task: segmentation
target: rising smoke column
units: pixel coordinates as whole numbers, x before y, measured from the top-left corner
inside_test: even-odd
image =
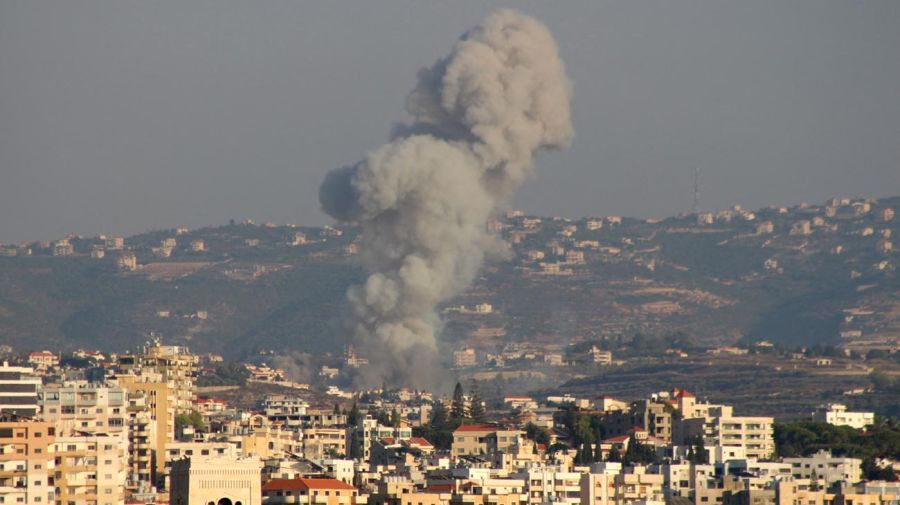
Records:
[[[329,171],[318,192],[324,211],[340,221],[358,223],[362,238],[360,255],[369,275],[365,283],[348,289],[353,339],[370,358],[378,378],[394,385],[431,385],[438,369],[436,337],[441,324],[434,307],[468,287],[486,258],[499,257],[507,250],[503,240],[487,231],[486,222],[503,206],[532,171],[535,150],[568,147],[574,134],[570,119],[571,87],[553,37],[542,23],[512,10],[500,10],[488,16],[481,25],[463,34],[449,55],[419,73],[417,85],[407,98],[406,109],[415,121],[395,127],[392,142],[379,148],[354,165]]]

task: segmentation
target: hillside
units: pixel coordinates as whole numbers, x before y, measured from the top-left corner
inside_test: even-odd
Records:
[[[852,349],[890,348],[900,344],[900,281],[897,274],[898,252],[892,249],[900,223],[887,209],[900,209],[900,197],[880,200],[834,200],[821,205],[750,210],[734,209],[650,221],[609,216],[572,221],[511,213],[490,225],[513,245],[509,260],[489,266],[469,291],[443,308],[446,344],[490,347],[513,341],[568,341],[576,337],[630,339],[636,334],[661,336],[679,333],[699,346],[762,339],[789,344],[840,344]],[[160,230],[125,238],[73,236],[62,242],[0,246],[0,342],[17,350],[91,348],[122,350],[138,347],[151,331],[200,351],[240,357],[265,349],[318,352],[339,351],[346,343],[341,324],[346,287],[364,275],[357,264],[354,228],[308,228],[244,223],[192,230]],[[138,267],[132,270],[126,259],[132,255]]]

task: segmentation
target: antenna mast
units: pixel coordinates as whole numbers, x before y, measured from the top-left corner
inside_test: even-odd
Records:
[[[693,201],[692,212],[697,213],[699,208],[700,194],[700,187],[699,183],[700,173],[700,168],[696,167],[694,173]]]

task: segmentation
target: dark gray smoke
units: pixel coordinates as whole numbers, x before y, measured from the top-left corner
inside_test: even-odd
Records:
[[[440,324],[434,307],[468,287],[486,258],[504,254],[506,247],[500,238],[488,232],[485,224],[532,172],[535,150],[568,147],[573,136],[570,114],[571,86],[554,40],[543,23],[512,10],[500,10],[488,16],[481,25],[465,33],[447,56],[419,73],[418,84],[407,98],[406,109],[414,119],[412,124],[395,127],[392,142],[375,150],[355,165],[330,171],[320,188],[320,200],[326,213],[341,221],[358,223],[362,235],[361,258],[370,275],[364,284],[349,288],[353,338],[370,359],[376,373],[393,385],[430,385],[437,370],[436,337]]]

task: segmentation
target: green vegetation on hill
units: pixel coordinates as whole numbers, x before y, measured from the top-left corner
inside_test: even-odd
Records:
[[[586,222],[543,218],[536,227],[518,216],[504,220],[505,236],[516,239],[510,259],[488,265],[471,289],[447,305],[492,303],[497,311],[489,315],[447,317],[443,342],[464,342],[478,327],[504,328],[506,341],[550,340],[562,342],[577,336],[592,341],[623,338],[634,345],[633,356],[652,354],[662,346],[698,347],[763,339],[791,346],[838,343],[843,330],[859,331],[865,337],[900,338],[900,280],[896,254],[877,250],[880,243],[900,237],[900,217],[885,223],[876,212],[890,206],[900,212],[900,197],[871,202],[872,211],[857,215],[852,206],[842,205],[833,216],[826,216],[825,206],[758,210],[753,217],[728,210],[712,224],[699,224],[696,214],[657,221],[602,219],[603,226],[587,229]],[[110,249],[102,260],[89,257],[91,249],[106,246],[99,238],[72,238],[75,256],[55,257],[45,243],[16,248],[17,257],[0,256],[0,341],[20,351],[41,348],[64,350],[80,347],[119,351],[138,348],[151,330],[170,342],[189,345],[197,352],[218,352],[236,358],[263,350],[314,352],[339,351],[346,342],[346,288],[364,277],[350,246],[357,237],[354,227],[334,229],[238,224],[192,230],[159,230],[125,238],[125,250],[134,253],[141,268],[134,272],[121,272],[115,263],[121,252]],[[807,234],[790,232],[799,222],[821,220]],[[160,252],[163,239],[176,239],[169,258]],[[583,253],[584,262],[567,262],[566,252]],[[758,225],[771,220],[774,232],[757,233]],[[205,250],[193,251],[191,242],[202,239]],[[665,336],[686,335],[682,342],[672,343]],[[853,308],[865,315],[848,316],[844,311]],[[543,270],[558,263],[561,274]]]
[[[889,469],[878,468],[874,463],[875,458],[900,458],[900,426],[895,419],[886,419],[880,421],[864,432],[847,426],[836,426],[829,424],[810,421],[776,424],[775,431],[776,454],[783,457],[808,456],[820,450],[829,450],[836,456],[845,456],[863,459],[863,469],[868,479],[897,480],[897,476]]]

